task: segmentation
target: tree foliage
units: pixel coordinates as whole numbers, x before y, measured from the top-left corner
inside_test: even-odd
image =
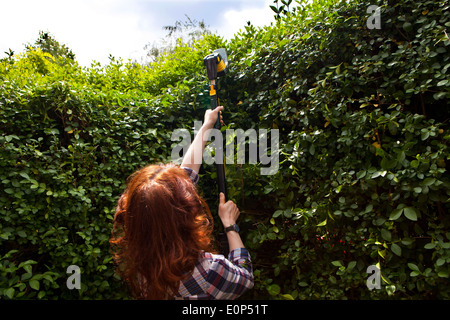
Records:
[[[261,28],[247,26],[226,43],[219,37],[207,34],[191,43],[180,44],[146,67],[112,58],[108,65],[92,64],[90,68],[81,68],[73,58],[59,64],[58,56],[42,47],[32,48],[19,55],[9,54],[0,64],[0,295],[9,298],[45,299],[98,298],[110,299],[127,297],[127,293],[115,275],[108,244],[115,205],[128,175],[146,164],[169,161],[173,144],[170,133],[179,128],[192,129],[194,120],[200,120],[209,104],[203,58],[214,49],[226,46],[231,63],[227,76],[219,80],[220,102],[226,106],[224,128],[261,129],[279,128],[280,132],[280,168],[274,176],[260,176],[260,164],[227,164],[228,195],[237,202],[242,212],[240,227],[253,258],[256,286],[244,297],[259,299],[398,299],[449,298],[450,233],[449,228],[449,96],[450,41],[446,31],[450,24],[449,1],[380,1],[381,29],[367,29],[367,3],[323,0],[310,2],[282,1],[276,5],[277,23]],[[214,166],[203,165],[199,188],[213,209],[217,203]],[[73,263],[81,268],[81,290],[68,290],[66,268]],[[381,289],[368,290],[366,269],[373,264],[381,271]]]
[[[163,28],[168,34],[158,42],[146,45],[144,49],[147,50],[147,57],[150,63],[157,62],[160,56],[169,53],[174,53],[177,47],[186,45],[191,46],[197,41],[201,39],[206,35],[210,35],[212,34],[203,20],[199,21],[192,19],[186,14],[186,21],[177,20],[174,24],[165,26]]]
[[[75,54],[65,44],[61,44],[48,32],[40,31],[38,39],[36,40],[34,44],[27,44],[27,50],[30,51],[40,49],[42,52],[50,54],[53,58],[57,59],[62,62],[66,59],[75,60]]]

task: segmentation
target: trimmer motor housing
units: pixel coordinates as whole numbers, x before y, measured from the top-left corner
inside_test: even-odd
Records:
[[[210,81],[214,81],[220,76],[224,76],[227,72],[228,66],[228,62],[227,55],[225,49],[221,48],[221,49],[214,50],[211,54],[207,55],[203,60],[207,70],[207,76]]]

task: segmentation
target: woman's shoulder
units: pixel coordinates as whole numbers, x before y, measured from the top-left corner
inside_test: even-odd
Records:
[[[212,261],[217,260],[221,260],[226,258],[223,255],[210,252],[208,252],[202,251],[200,254],[200,261],[205,260]]]

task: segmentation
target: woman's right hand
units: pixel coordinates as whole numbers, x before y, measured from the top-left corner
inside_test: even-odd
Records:
[[[205,111],[204,120],[204,125],[209,129],[213,128],[213,127],[217,120],[218,115],[220,118],[221,125],[223,125],[223,119],[221,113],[224,108],[223,106],[218,106],[213,110],[209,109]]]
[[[220,193],[219,197],[219,208],[218,213],[224,227],[225,228],[235,224],[240,214],[240,212],[237,206],[234,202],[230,200],[226,202],[225,201],[225,197],[224,193]]]

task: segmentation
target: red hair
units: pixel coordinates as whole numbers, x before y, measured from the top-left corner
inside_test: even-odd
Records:
[[[173,164],[167,165],[149,165],[130,176],[125,190],[118,202],[114,222],[112,236],[110,240],[115,261],[120,275],[129,285],[134,296],[139,299],[171,299],[178,290],[181,281],[193,271],[202,251],[211,251],[212,247],[211,238],[213,227],[213,218],[206,203],[198,194],[195,186],[187,175],[186,171]]]

